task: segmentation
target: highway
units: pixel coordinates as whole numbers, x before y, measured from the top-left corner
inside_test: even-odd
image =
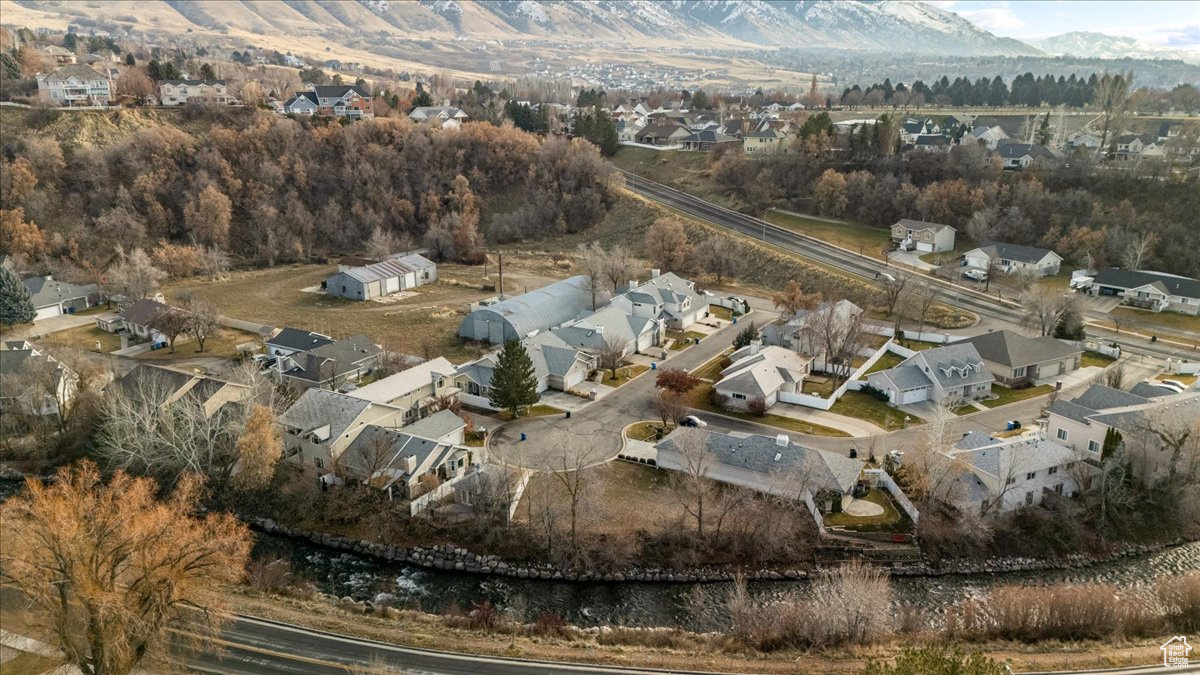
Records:
[[[671,187],[641,177],[626,171],[621,171],[631,192],[698,219],[748,236],[828,267],[874,282],[880,273],[894,272],[897,267],[771,223],[767,221],[717,205]],[[1020,325],[1023,314],[1020,309],[996,298],[931,275],[920,274],[924,282],[940,285],[947,294],[953,294],[957,306],[980,315],[1016,326]],[[1108,333],[1103,336],[1106,341],[1116,341],[1125,351],[1161,357],[1196,357],[1193,353],[1161,343],[1152,344],[1142,340]],[[1095,326],[1088,326],[1091,333],[1097,333]]]

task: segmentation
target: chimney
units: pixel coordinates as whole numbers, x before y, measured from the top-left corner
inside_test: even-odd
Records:
[[[778,434],[776,437],[776,445],[782,447],[788,447],[790,442],[789,437],[785,434]],[[778,460],[778,454],[775,460]]]
[[[415,455],[410,455],[403,457],[402,462],[405,472],[411,475],[415,471],[416,467],[416,459]]]
[[[629,281],[628,288],[629,292],[635,290],[639,285],[636,279],[634,279]]]
[[[659,277],[661,272],[659,268],[652,268],[650,271],[650,277],[651,279]]]
[[[753,340],[749,343],[750,351],[751,355],[758,353],[761,348],[763,342],[759,339],[755,339],[757,340]]]

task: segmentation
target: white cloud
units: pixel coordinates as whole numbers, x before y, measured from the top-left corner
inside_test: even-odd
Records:
[[[1017,16],[1007,2],[998,2],[994,6],[978,9],[956,11],[960,16],[991,32],[1016,30],[1025,26],[1025,22]]]

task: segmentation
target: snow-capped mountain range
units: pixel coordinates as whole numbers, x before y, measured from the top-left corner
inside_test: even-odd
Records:
[[[1047,54],[1108,59],[1130,58],[1135,59],[1177,59],[1192,63],[1200,63],[1200,53],[1193,51],[1156,45],[1128,37],[1112,36],[1100,33],[1079,31],[1067,33],[1035,41],[1029,42]]]

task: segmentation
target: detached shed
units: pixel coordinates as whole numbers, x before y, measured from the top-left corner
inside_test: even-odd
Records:
[[[325,283],[326,294],[333,296],[359,300],[368,300],[408,290],[437,280],[436,264],[420,255],[412,254],[359,267],[347,268],[329,277]]]

